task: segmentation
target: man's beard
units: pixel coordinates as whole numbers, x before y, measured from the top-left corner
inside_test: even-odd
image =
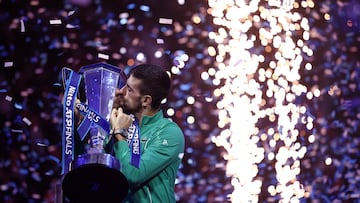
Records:
[[[134,114],[141,112],[142,108],[142,106],[140,102],[134,107],[129,107],[129,106],[124,103],[126,102],[124,102],[121,107],[122,107],[124,113],[128,114],[132,114],[136,115]]]

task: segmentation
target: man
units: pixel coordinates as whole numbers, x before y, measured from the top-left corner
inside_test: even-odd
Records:
[[[129,194],[125,201],[138,203],[149,202],[153,202],[157,203],[161,202],[170,203],[175,202],[174,188],[176,175],[183,156],[185,143],[183,134],[178,125],[168,119],[163,117],[163,113],[160,107],[161,103],[168,95],[171,86],[171,82],[167,73],[160,67],[154,65],[142,64],[131,69],[125,86],[116,92],[118,104],[120,108],[114,108],[111,115],[110,122],[113,134],[117,141],[114,146],[114,152],[116,157],[120,160],[121,166],[121,171],[127,178],[130,188]],[[136,131],[136,124],[141,129]],[[128,116],[130,114],[134,115],[134,117]]]

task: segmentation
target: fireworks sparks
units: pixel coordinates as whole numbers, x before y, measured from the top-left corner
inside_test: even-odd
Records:
[[[306,87],[299,82],[301,77],[299,71],[303,62],[303,54],[312,55],[311,49],[305,45],[309,37],[309,26],[306,18],[292,9],[293,5],[298,6],[294,1],[268,1],[266,5],[254,0],[247,3],[243,1],[231,1],[209,0],[210,12],[214,19],[214,23],[219,26],[218,32],[210,33],[209,37],[218,43],[218,53],[217,57],[218,69],[216,76],[216,80],[225,80],[225,85],[215,90],[215,95],[221,98],[217,105],[219,109],[219,121],[218,126],[223,129],[219,136],[213,138],[213,142],[227,150],[227,174],[232,177],[233,192],[230,196],[231,202],[257,202],[262,187],[262,178],[258,176],[259,169],[258,165],[265,161],[274,161],[277,182],[268,186],[267,191],[273,196],[280,195],[279,199],[284,202],[296,202],[307,194],[302,185],[297,179],[300,172],[300,161],[306,153],[306,147],[297,141],[300,133],[296,126],[301,120],[311,128],[312,119],[307,117],[305,107],[295,103],[296,98],[307,91]],[[259,125],[260,120],[267,120],[266,125]],[[300,37],[298,33],[303,33]]]

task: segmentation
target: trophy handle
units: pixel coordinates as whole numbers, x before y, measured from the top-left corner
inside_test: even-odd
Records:
[[[73,70],[67,67],[63,67],[61,72],[62,76],[62,84],[65,91],[66,88],[66,84],[70,76],[70,74]],[[79,90],[77,94],[77,97],[80,101],[84,103],[86,99],[85,93],[85,89],[83,79],[81,79],[80,82],[79,86]]]
[[[62,84],[64,88],[65,91],[66,85],[66,81],[69,79],[71,71],[72,71],[70,68],[64,67],[62,69]]]

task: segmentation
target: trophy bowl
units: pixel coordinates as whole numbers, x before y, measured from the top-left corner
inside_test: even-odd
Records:
[[[68,172],[64,178],[62,184],[65,200],[72,203],[95,202],[120,203],[125,198],[128,192],[128,183],[125,176],[119,171],[119,161],[109,154],[100,154],[85,154],[78,157],[74,162],[73,169]]]
[[[128,193],[129,186],[126,177],[120,172],[121,166],[121,162],[112,155],[104,151],[105,141],[108,136],[110,127],[109,120],[113,104],[115,94],[115,90],[119,82],[124,82],[120,75],[121,71],[119,68],[105,63],[99,63],[82,67],[80,70],[85,89],[86,104],[79,104],[83,106],[76,106],[84,116],[82,121],[78,127],[77,131],[81,140],[89,137],[89,143],[86,149],[86,153],[78,155],[68,165],[68,170],[64,175],[62,182],[63,200],[70,203],[97,202],[118,203],[122,201]]]

